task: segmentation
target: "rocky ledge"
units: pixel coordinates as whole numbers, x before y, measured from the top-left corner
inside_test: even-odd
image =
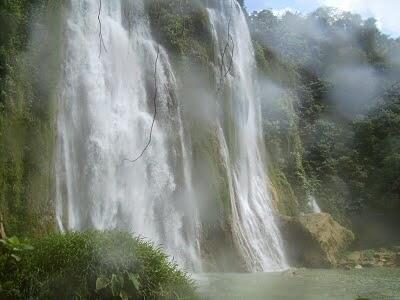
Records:
[[[312,214],[302,215],[298,217],[292,217],[280,216],[278,222],[287,251],[287,255],[290,265],[297,267],[320,268],[329,268],[339,266],[339,260],[350,246],[354,240],[354,234],[334,220],[331,215],[324,213]]]
[[[339,261],[339,267],[347,269],[358,268],[356,269],[375,267],[400,267],[400,246],[396,247],[392,247],[388,249],[380,248],[382,249],[373,249],[357,251],[349,252],[344,255]]]

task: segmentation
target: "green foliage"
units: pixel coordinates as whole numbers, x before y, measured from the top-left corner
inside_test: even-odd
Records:
[[[29,250],[33,250],[33,247],[30,245],[19,240],[17,237],[13,236],[13,237],[6,239],[1,239],[0,242],[7,251],[14,252],[24,251]]]
[[[278,87],[271,86],[267,88],[270,94],[263,101],[263,117],[264,139],[265,139],[269,158],[269,174],[273,184],[278,194],[278,207],[281,212],[288,215],[295,215],[299,212],[299,208],[304,208],[307,202],[308,184],[302,158],[304,150],[300,138],[299,121],[295,109],[297,100],[295,96],[286,92]],[[272,90],[277,89],[275,93]]]
[[[208,62],[214,58],[213,48],[211,47],[212,37],[208,16],[206,11],[199,1],[185,0],[152,0],[145,3],[149,14],[152,28],[154,34],[163,45],[173,54],[180,59],[187,57],[191,59],[189,61],[203,65],[207,65]]]
[[[143,239],[134,238],[128,233],[116,231],[99,232],[95,231],[80,233],[53,234],[37,239],[30,240],[32,246],[24,244],[17,249],[21,259],[14,262],[13,266],[8,265],[0,270],[0,283],[3,288],[0,295],[14,299],[26,299],[32,297],[36,299],[195,299],[195,288],[192,280],[174,264],[170,262],[164,252]],[[3,243],[1,259],[4,259],[4,251],[12,251]],[[18,251],[21,247],[25,251]]]
[[[277,197],[276,202],[277,209],[280,214],[287,216],[294,216],[298,215],[299,211],[299,205],[297,197],[294,192],[292,186],[289,182],[285,175],[279,168],[270,166],[268,170],[269,172],[268,174],[272,184],[272,186],[276,193],[275,197]]]
[[[29,244],[25,241],[21,241],[16,237],[12,237],[7,239],[0,239],[0,298],[13,299],[17,298],[21,296],[20,292],[15,284],[16,278],[16,274],[19,269],[19,265],[22,259],[22,256],[26,254],[26,252],[32,251],[34,248]]]
[[[279,97],[278,104],[264,99],[266,106],[263,113],[265,138],[270,158],[270,173],[277,192],[287,199],[294,199],[290,192],[287,196],[285,191],[292,190],[295,198],[299,200],[300,209],[304,209],[304,196],[311,193],[315,196],[323,210],[332,213],[339,221],[346,222],[347,216],[361,211],[365,208],[371,208],[379,211],[398,210],[400,204],[399,197],[400,176],[399,171],[399,135],[397,131],[399,118],[398,93],[385,93],[385,89],[400,77],[400,65],[392,58],[400,56],[400,43],[381,33],[376,26],[376,21],[372,19],[364,20],[358,15],[337,11],[331,8],[321,8],[307,16],[289,13],[280,18],[267,10],[255,12],[249,16],[249,23],[253,39],[256,59],[260,74],[264,75],[276,85],[286,90],[295,105],[287,106],[288,101]],[[364,108],[357,111],[360,118],[354,121],[345,117],[337,108],[331,98],[331,94],[336,88],[329,75],[333,70],[352,65],[355,63],[373,70],[380,76],[380,93],[385,96],[375,107]],[[287,210],[294,201],[281,200]],[[365,103],[370,103],[371,99],[365,99]],[[275,94],[269,98],[278,98]],[[353,95],[348,95],[350,101]]]
[[[1,1],[0,8],[0,142],[0,209],[3,213],[8,232],[14,233],[47,231],[52,225],[51,185],[53,146],[54,107],[56,82],[58,77],[58,50],[60,31],[60,1],[40,0],[31,1],[25,0],[9,1]],[[50,29],[42,34],[28,38],[28,34],[33,27],[48,26]]]
[[[400,95],[397,90],[397,93],[391,93],[385,96],[382,104],[373,110],[365,117],[359,120],[354,123],[355,133],[355,143],[356,157],[362,164],[366,174],[365,179],[365,184],[369,189],[360,194],[370,202],[375,209],[388,209],[394,211],[400,209],[400,134],[398,130],[400,123]]]
[[[286,86],[291,86],[295,85],[298,80],[299,75],[293,67],[282,61],[280,59],[270,48],[262,46],[259,41],[254,41],[254,45],[255,55],[256,60],[259,70],[266,75],[272,80],[280,83]]]

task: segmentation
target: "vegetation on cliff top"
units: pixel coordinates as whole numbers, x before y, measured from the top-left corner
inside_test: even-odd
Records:
[[[398,131],[400,92],[400,85],[392,86],[400,79],[400,42],[383,34],[377,27],[374,19],[364,20],[358,15],[329,8],[321,8],[306,16],[288,12],[280,18],[266,10],[249,15],[249,24],[254,41],[256,58],[260,71],[268,80],[270,89],[265,91],[265,97],[279,100],[267,100],[263,114],[266,143],[271,159],[272,174],[281,174],[279,178],[286,178],[303,211],[307,203],[307,195],[312,194],[317,198],[322,209],[333,214],[337,219],[345,223],[349,216],[368,210],[381,213],[400,212],[400,167],[399,147],[400,135]],[[295,206],[296,201],[292,201],[291,206]]]

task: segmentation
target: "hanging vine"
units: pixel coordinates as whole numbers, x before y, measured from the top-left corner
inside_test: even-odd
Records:
[[[102,31],[101,13],[102,11],[102,0],[99,0],[99,4],[98,17],[97,17],[99,25],[99,57],[100,59],[102,52],[103,47],[106,53],[107,51],[107,49],[104,42]]]
[[[227,37],[225,46],[221,49],[220,53],[221,57],[220,70],[220,81],[217,90],[218,93],[220,93],[222,89],[228,75],[231,71],[233,64],[235,45],[233,38],[231,34],[231,26],[233,15],[234,4],[234,0],[231,0],[230,11],[229,20],[228,18],[227,27]],[[225,60],[229,50],[230,50],[230,60],[228,65],[225,64]],[[231,48],[230,44],[232,44]]]
[[[154,67],[153,77],[154,85],[154,90],[153,103],[154,109],[153,116],[148,139],[143,149],[137,157],[133,159],[124,158],[123,161],[125,161],[133,163],[137,162],[141,158],[142,158],[145,153],[148,149],[152,141],[152,137],[155,123],[157,115],[157,106],[158,90],[157,71],[158,63],[160,55],[160,45],[157,45],[157,52]],[[99,0],[98,20],[99,28],[99,58],[101,56],[103,48],[107,53],[107,49],[105,45],[102,33],[101,13],[102,11],[102,0]],[[158,11],[157,20],[159,20],[160,14],[159,9]]]
[[[148,140],[145,146],[141,152],[137,157],[133,159],[128,159],[126,158],[122,161],[125,161],[133,163],[139,160],[145,153],[151,144],[153,131],[157,114],[157,107],[158,89],[157,74],[157,70],[158,62],[160,54],[160,47],[158,44],[157,49],[157,54],[154,67],[153,79],[154,83],[154,94],[153,98],[154,112],[149,135]]]
[[[143,149],[137,157],[133,159],[124,158],[123,161],[133,163],[137,162],[140,158],[142,158],[145,153],[148,149],[151,144],[154,127],[157,116],[157,108],[158,88],[157,71],[158,67],[158,63],[160,55],[160,46],[161,45],[157,44],[157,52],[155,61],[154,66],[153,76],[154,88],[153,103],[154,109],[152,121],[149,135],[148,140],[146,144]],[[159,24],[160,14],[160,8],[158,5],[158,11],[156,19]]]

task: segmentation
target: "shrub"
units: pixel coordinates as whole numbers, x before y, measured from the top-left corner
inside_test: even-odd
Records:
[[[0,289],[0,298],[11,299],[143,299],[195,299],[195,287],[193,282],[187,275],[171,262],[161,249],[155,247],[150,243],[140,238],[133,238],[129,233],[117,231],[99,232],[95,230],[81,233],[51,234],[45,237],[29,241],[34,250],[19,251],[17,260],[3,264],[3,258],[10,260],[9,249],[3,246],[1,252],[1,260],[0,283],[3,290]]]
[[[151,0],[145,3],[149,14],[152,31],[157,40],[169,50],[173,54],[180,58],[189,57],[192,61],[201,65],[208,65],[206,64],[214,59],[214,50],[211,46],[212,40],[211,26],[208,19],[208,14],[206,10],[199,1],[177,0]]]

